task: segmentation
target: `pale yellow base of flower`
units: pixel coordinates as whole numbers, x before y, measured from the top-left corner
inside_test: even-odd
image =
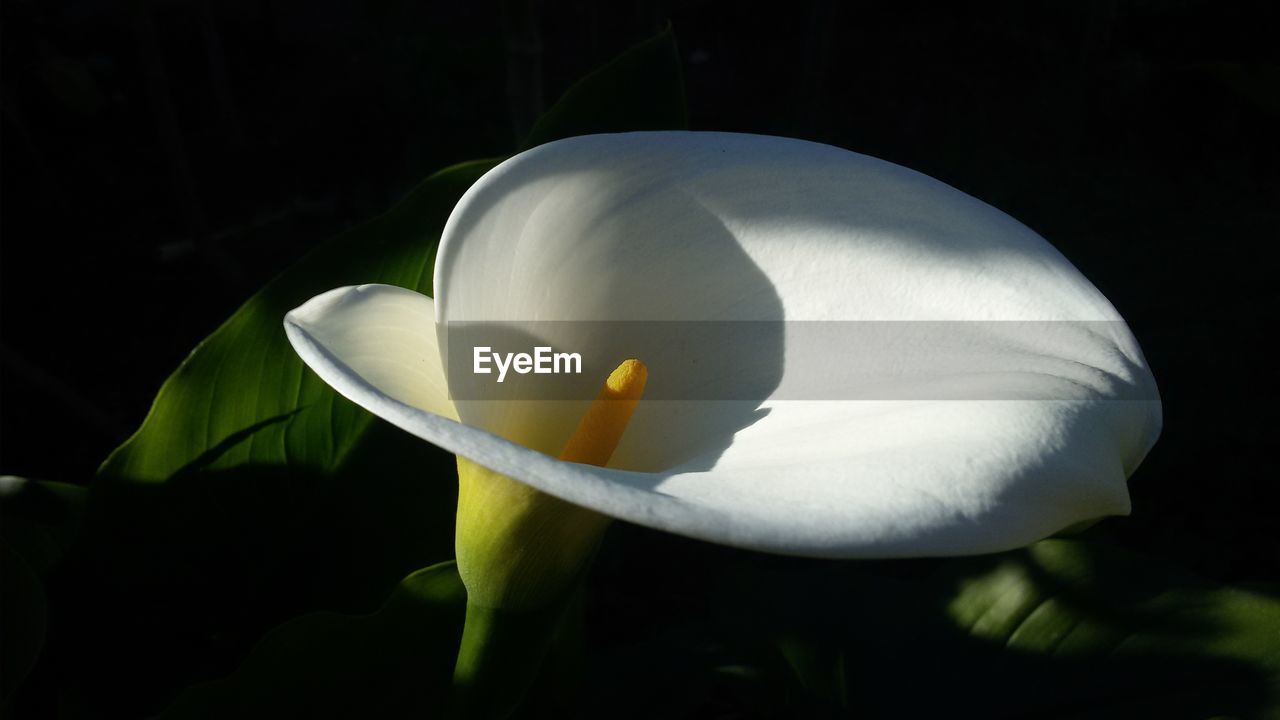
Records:
[[[572,587],[592,557],[610,518],[553,497],[459,456],[459,498],[455,541],[458,569],[473,605],[517,611],[538,609]],[[564,461],[604,466],[608,462],[623,435],[647,382],[647,369],[639,360],[627,360],[612,372],[560,455]]]
[[[456,538],[457,565],[471,602],[482,607],[529,610],[541,607],[573,584],[594,552],[610,518],[561,500],[460,457],[457,462],[460,481]]]

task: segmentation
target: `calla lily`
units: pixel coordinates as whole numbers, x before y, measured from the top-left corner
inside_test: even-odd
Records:
[[[739,547],[788,554],[852,559],[994,553],[1024,545],[1083,522],[1130,511],[1126,481],[1159,436],[1162,407],[1133,334],[1104,296],[1047,241],[998,210],[922,174],[867,156],[805,141],[724,133],[656,132],[574,137],[521,153],[490,171],[465,194],[446,223],[434,269],[435,298],[379,284],[334,289],[289,312],[285,328],[299,355],[337,391],[393,424],[462,457],[465,505],[472,497],[484,510],[459,509],[459,569],[473,588],[485,583],[464,561],[463,524],[494,532],[505,503],[528,509],[542,497],[568,508]],[[795,357],[783,332],[760,346],[722,348],[727,359],[709,376],[697,376],[705,358],[681,358],[671,348],[628,348],[649,365],[649,386],[667,388],[659,399],[640,401],[606,467],[556,457],[574,434],[585,405],[538,398],[451,397],[442,349],[450,323],[507,321],[934,321],[975,323],[968,343],[1001,360],[999,373],[968,368],[934,374],[932,392],[875,399],[859,396],[857,362]],[[1031,348],[1009,341],[1001,322],[1081,323],[1068,341]],[[791,372],[818,373],[830,397],[795,400],[779,395]],[[732,399],[679,399],[689,378],[746,390]],[[466,475],[478,473],[516,481],[466,493]],[[593,346],[589,333],[573,339],[580,353],[617,351]],[[517,553],[514,543],[485,557]],[[777,371],[761,385],[762,364]],[[486,591],[499,604],[509,590]]]
[[[736,134],[663,132],[578,137],[542,145],[498,165],[466,192],[446,224],[435,261],[435,298],[381,284],[340,288],[316,297],[286,316],[287,335],[305,362],[340,393],[387,421],[459,456],[458,567],[471,599],[455,683],[510,673],[510,649],[531,644],[525,631],[500,634],[495,613],[549,608],[580,575],[609,517],[742,548],[805,556],[867,558],[977,554],[1016,548],[1073,526],[1130,511],[1126,482],[1160,434],[1161,406],[1139,346],[1111,303],[1049,243],[1002,212],[927,176],[871,157],[799,140]],[[458,323],[563,322],[554,344],[621,364],[593,404],[534,395],[517,397],[491,382],[455,394],[461,375],[446,373],[448,328]],[[887,383],[868,377],[857,349],[815,359],[787,328],[804,321],[936,323],[967,328],[961,346],[979,363],[936,364],[914,386],[909,373]],[[774,323],[759,337],[737,332],[724,347],[689,347],[584,331],[594,322],[675,321]],[[1055,323],[1070,330],[1045,343],[1016,337],[1010,323]],[[927,334],[907,343],[906,364],[936,352]],[[799,379],[819,393],[788,395]]]

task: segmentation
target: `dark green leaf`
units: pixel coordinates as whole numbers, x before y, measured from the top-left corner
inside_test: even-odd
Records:
[[[0,706],[8,702],[35,664],[44,645],[48,610],[46,600],[45,582],[65,555],[78,531],[84,507],[85,495],[83,488],[69,484],[29,480],[11,476],[0,477],[0,639]]]
[[[164,384],[140,430],[108,458],[99,474],[105,482],[162,483],[180,474],[255,465],[334,471],[342,469],[377,424],[369,414],[341,398],[305,368],[285,339],[281,324],[285,313],[316,295],[339,286],[366,283],[393,284],[430,294],[436,245],[444,223],[459,197],[495,161],[478,161],[449,168],[425,180],[388,214],[333,239],[268,284],[200,345]]]
[[[7,704],[32,668],[39,656],[45,640],[47,613],[44,585],[35,571],[5,540],[0,539],[0,638],[4,638],[0,645],[0,708]]]
[[[380,421],[335,393],[306,368],[285,339],[283,314],[315,295],[341,285],[382,282],[429,293],[436,242],[456,199],[495,161],[480,161],[450,168],[424,181],[390,212],[327,243],[271,282],[204,341],[164,385],[141,429],[106,461],[94,485],[80,563],[59,600],[63,610],[62,673],[85,683],[86,702],[137,716],[153,710],[166,691],[226,672],[267,629],[310,610],[369,611],[409,572],[451,557],[456,483],[453,457]],[[111,662],[112,647],[134,647],[137,664],[126,669]]]
[[[529,148],[558,139],[587,134],[647,130],[675,130],[688,128],[680,60],[673,32],[669,29],[637,46],[581,80],[567,91],[537,122],[526,139],[523,148]]]
[[[1004,558],[980,574],[955,578],[955,594],[945,608],[954,624],[988,651],[999,650],[991,670],[1005,669],[1012,681],[996,707],[1037,709],[1087,717],[1210,717],[1220,715],[1255,717],[1280,714],[1280,600],[1265,594],[1215,586],[1148,560],[1100,544],[1050,540]],[[1049,674],[1059,664],[1063,671]]]
[[[465,591],[451,562],[418,571],[403,580],[381,610],[366,616],[347,616],[334,613],[317,613],[293,619],[269,632],[231,676],[185,690],[161,718],[301,717],[312,718],[402,718],[439,716],[448,708],[453,652],[440,652],[444,648],[456,648],[465,611]]]
[[[1214,585],[1108,545],[1087,541],[1045,540],[1025,550],[993,556],[945,561],[932,570],[927,560],[913,563],[790,563],[776,571],[738,570],[726,590],[740,605],[734,609],[727,599],[719,615],[736,651],[757,664],[783,666],[793,674],[794,693],[785,703],[829,707],[842,717],[933,717],[945,714],[989,718],[1032,717],[1275,717],[1280,709],[1280,601],[1264,593]]]
[[[1044,541],[1024,550],[985,557],[880,561],[836,561],[774,557],[708,545],[639,528],[617,526],[596,562],[591,585],[595,634],[582,695],[583,717],[810,717],[833,718],[964,717],[999,718],[1280,718],[1280,602],[1266,591],[1224,587],[1098,540]],[[630,698],[620,709],[614,698]]]
[[[46,578],[67,553],[81,529],[88,493],[84,487],[65,483],[32,480],[10,476],[0,478],[0,533],[41,578]]]

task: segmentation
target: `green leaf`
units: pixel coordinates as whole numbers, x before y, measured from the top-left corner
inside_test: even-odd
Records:
[[[282,330],[283,314],[316,295],[339,286],[366,283],[388,283],[430,294],[436,242],[455,201],[496,161],[477,161],[448,168],[426,179],[390,212],[327,243],[267,285],[206,339],[163,385],[142,427],[107,459],[100,471],[100,480],[110,482],[160,483],[184,472],[213,471],[248,465],[290,466],[331,471],[340,470],[376,424],[372,416],[338,396],[303,365],[289,345]]]
[[[451,557],[456,481],[453,457],[379,420],[335,393],[302,364],[283,333],[283,314],[313,296],[342,285],[382,282],[429,293],[436,242],[456,199],[496,161],[478,161],[449,168],[425,180],[391,211],[326,243],[264,287],[198,347],[164,385],[140,430],[105,462],[94,484],[78,573],[60,600],[68,623],[60,653],[68,676],[84,680],[89,703],[137,714],[149,712],[167,688],[185,686],[233,665],[263,632],[289,618],[318,608],[362,613],[377,605],[406,573]],[[135,647],[140,659],[126,684],[109,655],[119,645]]]
[[[948,617],[971,638],[999,651],[1000,666],[1060,662],[1073,670],[1061,676],[1045,677],[1019,672],[1032,684],[1009,688],[1004,697],[1017,706],[1047,710],[1069,708],[1072,715],[1094,717],[1168,717],[1234,715],[1249,717],[1280,713],[1280,600],[1266,594],[1210,584],[1156,563],[1101,544],[1050,540],[1005,558],[983,573],[956,579],[955,594],[946,607]],[[1071,679],[1087,681],[1071,687]]]
[[[284,313],[317,294],[338,286],[375,282],[397,285],[430,294],[436,244],[444,223],[460,195],[497,160],[482,160],[455,166],[428,178],[387,214],[331,241],[271,282],[202,343],[163,386],[140,430],[109,457],[99,472],[108,481],[165,482],[182,471],[217,470],[249,464],[286,465],[331,470],[340,469],[374,423],[368,414],[343,400],[303,367],[286,342],[280,326]],[[680,128],[686,125],[682,78],[673,34],[669,29],[625,53],[573,86],[538,122],[525,146],[585,133]]]
[[[251,717],[362,718],[436,717],[447,709],[453,668],[452,653],[440,650],[457,647],[465,608],[465,590],[451,562],[417,571],[403,580],[382,608],[368,616],[347,616],[334,613],[317,613],[293,619],[269,632],[231,676],[185,690],[161,717],[166,719]]]
[[[738,655],[757,666],[785,668],[793,677],[790,695],[776,702],[788,706],[825,707],[850,717],[931,717],[945,714],[988,718],[1037,717],[1277,717],[1280,709],[1280,600],[1266,593],[1216,585],[1115,547],[1093,541],[1046,540],[1018,552],[945,561],[827,563],[801,562],[767,570],[751,567],[732,571],[717,620]]]
[[[572,86],[535,124],[521,148],[526,149],[555,140],[578,135],[629,131],[686,129],[688,125],[681,66],[674,34],[669,26],[665,31],[633,48]]]

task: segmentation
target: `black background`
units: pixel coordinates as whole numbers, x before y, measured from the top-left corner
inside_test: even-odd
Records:
[[[326,237],[386,209],[415,182],[449,163],[510,153],[538,115],[574,80],[670,23],[680,46],[692,128],[788,135],[834,144],[922,170],[1006,211],[1051,240],[1101,289],[1136,330],[1162,391],[1165,435],[1131,482],[1135,513],[1103,525],[1127,544],[1223,581],[1274,582],[1280,575],[1271,488],[1275,481],[1274,267],[1268,256],[1280,230],[1280,166],[1275,139],[1280,99],[1277,14],[1256,3],[1103,1],[1042,3],[796,2],[749,7],[733,2],[529,3],[228,1],[135,3],[6,1],[3,6],[3,203],[0,214],[1,473],[87,484],[99,462],[139,424],[158,386],[192,348],[259,286]]]

